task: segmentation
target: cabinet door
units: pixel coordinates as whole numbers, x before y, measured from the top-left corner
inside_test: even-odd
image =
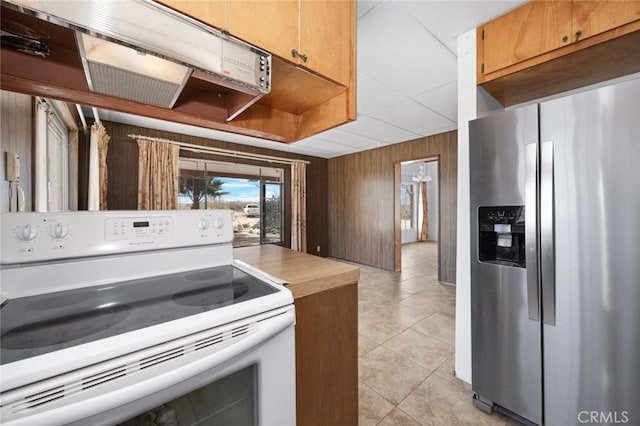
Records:
[[[352,66],[351,60],[355,46],[355,0],[324,1],[312,0],[300,0],[300,50],[307,58],[306,63],[300,63],[305,67],[345,86],[349,86]]]
[[[291,61],[295,61],[291,55],[292,49],[299,49],[298,36],[299,19],[298,14],[298,0],[281,0],[275,1],[253,0],[228,0],[226,4],[227,30],[234,36],[263,49],[270,53]]]
[[[488,23],[482,27],[483,34],[481,42],[484,44],[483,73],[487,74],[561,47],[571,42],[571,27],[572,5],[570,1],[534,1],[526,4]]]
[[[225,12],[225,0],[207,1],[171,0],[161,0],[160,3],[164,4],[178,11],[218,29],[224,29],[225,24],[224,20]]]
[[[573,0],[573,41],[577,41],[606,31],[640,19],[640,1],[609,1]]]

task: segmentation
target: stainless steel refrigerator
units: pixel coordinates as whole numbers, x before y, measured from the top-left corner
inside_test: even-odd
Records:
[[[472,379],[475,405],[486,410],[498,409],[532,423],[549,425],[594,424],[640,424],[640,76],[637,78],[550,101],[513,109],[470,122]]]

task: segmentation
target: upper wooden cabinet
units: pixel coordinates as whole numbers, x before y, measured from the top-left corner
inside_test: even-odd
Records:
[[[477,82],[505,106],[512,105],[640,71],[640,63],[637,59],[640,54],[640,1],[533,0],[477,28]]]
[[[479,29],[479,37],[484,49],[484,54],[480,65],[482,74],[488,74],[525,60],[558,48],[569,42],[569,35],[571,31],[571,2],[565,1],[533,1],[522,6],[488,23]]]
[[[275,1],[253,0],[227,0],[226,5],[226,20],[223,28],[232,35],[282,58],[297,63],[296,59],[292,58],[291,53],[292,49],[298,49],[299,24],[298,1],[285,0]]]
[[[486,75],[534,57],[583,40],[640,19],[640,1],[596,1],[576,0],[572,1],[560,0],[551,1],[534,0],[490,22],[479,28],[479,39],[482,45],[482,55],[479,73]]]
[[[324,1],[312,0],[281,0],[277,1],[247,0],[193,1],[183,0],[161,0],[162,3],[212,26],[226,31],[233,36],[259,47],[279,57],[348,87],[351,81],[351,53],[354,49],[355,7],[355,0]]]
[[[623,0],[611,1],[573,0],[572,5],[573,10],[572,17],[572,35],[574,41],[583,40],[587,38],[621,26],[640,19],[640,1]]]
[[[305,55],[307,61],[299,64],[307,68],[331,79],[345,86],[349,86],[351,81],[350,66],[351,59],[355,50],[355,0],[329,1],[307,0],[300,0],[300,35],[298,51]]]

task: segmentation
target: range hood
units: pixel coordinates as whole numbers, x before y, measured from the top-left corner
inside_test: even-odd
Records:
[[[74,30],[88,85],[91,91],[119,98],[170,109],[178,100],[182,90],[189,79],[197,79],[219,87],[216,102],[223,102],[228,112],[225,120],[230,121],[270,91],[271,79],[271,58],[270,54],[150,0],[75,0],[63,1],[41,0],[3,0],[2,5],[31,16]]]

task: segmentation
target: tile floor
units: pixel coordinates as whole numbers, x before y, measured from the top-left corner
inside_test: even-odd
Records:
[[[396,425],[418,426],[423,425],[497,425],[517,424],[498,414],[488,415],[472,406],[470,386],[453,377],[454,354],[455,286],[440,283],[437,278],[437,243],[420,242],[403,246],[402,256],[402,272],[391,272],[362,265],[359,286],[359,422],[360,426],[377,425],[383,426]]]

